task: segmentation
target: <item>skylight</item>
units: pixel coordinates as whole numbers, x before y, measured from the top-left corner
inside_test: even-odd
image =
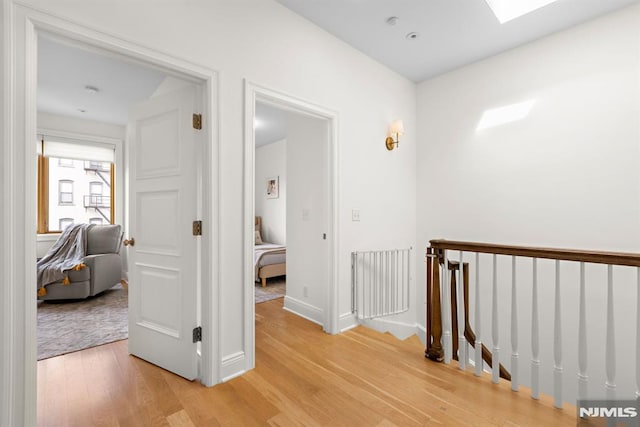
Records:
[[[536,100],[529,100],[518,103],[492,109],[485,111],[476,129],[478,131],[489,128],[524,119],[530,112]]]
[[[485,0],[501,24],[512,20],[548,5],[558,0]]]

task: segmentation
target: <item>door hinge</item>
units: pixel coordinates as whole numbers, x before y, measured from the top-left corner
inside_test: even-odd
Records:
[[[202,340],[202,327],[199,326],[193,329],[193,343],[201,342]]]
[[[194,113],[193,116],[193,128],[197,130],[201,130],[202,128],[202,116],[203,115]]]
[[[196,236],[201,236],[202,234],[202,221],[200,220],[196,220],[198,221],[193,221],[193,235]]]

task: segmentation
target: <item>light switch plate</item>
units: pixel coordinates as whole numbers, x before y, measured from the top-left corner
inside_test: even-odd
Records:
[[[360,210],[358,209],[353,209],[352,212],[352,221],[360,221]]]

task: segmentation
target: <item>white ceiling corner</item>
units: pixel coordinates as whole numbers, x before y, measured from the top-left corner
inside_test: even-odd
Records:
[[[626,6],[640,2],[640,0],[560,0],[501,25],[484,0],[325,0],[319,1],[275,0],[393,70],[415,82],[419,82],[565,29]],[[419,37],[412,40],[406,39],[406,34],[417,31]],[[398,17],[396,24],[392,26],[385,21],[392,16]]]

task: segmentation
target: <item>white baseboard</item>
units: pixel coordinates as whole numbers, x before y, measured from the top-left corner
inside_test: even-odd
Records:
[[[285,296],[284,303],[284,309],[290,312],[322,326],[324,326],[324,315],[323,310],[319,308],[306,303],[302,301],[296,299],[289,296]]]
[[[223,357],[221,367],[221,382],[225,382],[230,380],[243,374],[246,372],[245,359],[245,353],[241,351],[230,355]]]
[[[362,322],[363,325],[383,333],[389,332],[390,333],[399,339],[404,340],[417,333],[417,324],[412,322],[412,324],[383,319],[369,319]]]
[[[423,326],[419,324],[417,324],[416,327],[416,334],[424,346],[426,346],[426,328]]]
[[[339,326],[338,328],[341,333],[358,326],[358,322],[355,314],[350,312],[340,315],[339,320]]]

